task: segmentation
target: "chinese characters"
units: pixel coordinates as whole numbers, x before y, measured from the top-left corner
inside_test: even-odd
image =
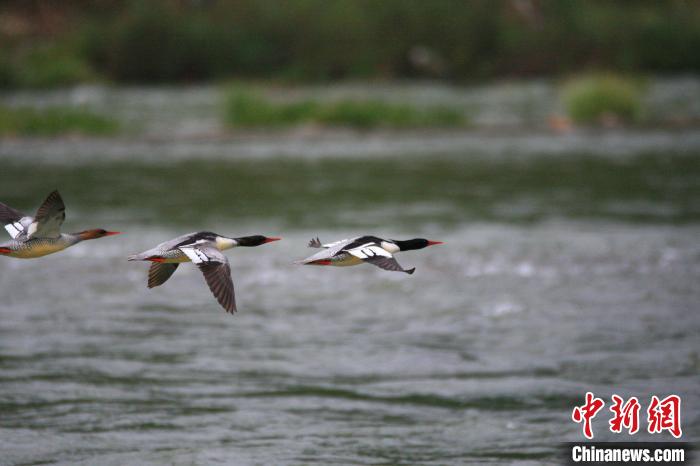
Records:
[[[662,399],[653,395],[646,411],[647,415],[647,431],[651,434],[661,433],[667,431],[676,438],[680,438],[682,434],[681,423],[681,398],[677,395],[670,395]],[[613,393],[612,398],[612,404],[609,409],[613,415],[608,423],[611,432],[620,433],[625,429],[632,436],[639,431],[640,425],[639,417],[642,406],[636,397],[631,397],[627,400]],[[592,420],[605,405],[603,400],[594,396],[593,392],[587,392],[585,396],[585,403],[580,406],[575,406],[572,412],[572,420],[577,423],[582,423],[583,435],[588,439],[593,439]]]

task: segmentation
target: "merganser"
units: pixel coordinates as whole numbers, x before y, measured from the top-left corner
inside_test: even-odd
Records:
[[[186,234],[160,244],[151,249],[128,257],[128,261],[152,261],[148,275],[148,288],[159,286],[166,282],[175,271],[180,263],[192,261],[202,273],[211,291],[219,303],[227,312],[232,313],[236,312],[235,294],[228,259],[220,252],[234,247],[253,247],[282,239],[277,237],[267,237],[259,235],[231,238],[207,231]]]
[[[58,191],[52,191],[38,209],[34,217],[29,216],[0,202],[0,222],[13,239],[0,245],[0,255],[17,258],[35,258],[61,251],[82,241],[120,234],[120,232],[107,231],[103,229],[94,229],[68,234],[59,232],[65,218],[65,205]]]
[[[405,269],[397,262],[393,255],[400,251],[420,249],[433,245],[444,244],[440,241],[433,241],[421,238],[417,238],[403,241],[382,239],[375,236],[362,236],[326,244],[322,244],[318,237],[311,240],[307,245],[312,248],[323,248],[324,250],[295,263],[305,265],[342,266],[351,266],[368,263],[389,271],[398,271],[410,274],[415,273],[415,268]]]

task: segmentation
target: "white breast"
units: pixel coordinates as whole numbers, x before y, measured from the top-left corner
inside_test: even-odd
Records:
[[[394,243],[385,241],[382,241],[380,245],[384,249],[389,252],[389,253],[394,254],[400,251],[399,247]]]

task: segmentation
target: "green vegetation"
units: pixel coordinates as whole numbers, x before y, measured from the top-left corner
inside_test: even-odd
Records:
[[[99,135],[108,135],[114,133],[118,128],[116,121],[79,108],[59,107],[52,107],[44,109],[26,108],[15,108],[0,106],[0,137],[5,136],[52,136],[70,134]]]
[[[275,0],[245,0],[209,2],[186,2],[175,0],[85,2],[70,0],[45,5],[34,2],[3,2],[0,12],[24,27],[0,29],[0,87],[65,85],[98,77],[119,82],[184,82],[236,77],[308,80],[420,78],[424,77],[461,81],[503,76],[570,74],[583,66],[626,72],[700,72],[700,3],[689,0],[666,2],[614,2],[571,0],[546,0],[535,2],[517,2],[510,0],[443,0],[435,2],[420,0],[305,0],[282,2]]]
[[[312,123],[333,126],[347,126],[363,129],[379,127],[399,128],[418,127],[452,127],[465,125],[466,120],[463,112],[456,108],[441,106],[432,106],[424,108],[378,100],[344,100],[325,102],[314,100],[305,100],[294,102],[273,102],[252,91],[243,89],[233,89],[227,97],[225,118],[228,125],[234,127],[285,126]]]
[[[94,80],[97,76],[85,59],[69,49],[48,45],[38,45],[11,55],[0,55],[0,88],[48,88],[72,85]]]
[[[642,102],[643,95],[642,87],[638,81],[609,74],[602,74],[598,75],[591,75],[575,79],[566,84],[562,92],[564,104],[570,118],[576,123],[582,124],[603,123],[607,121],[631,123],[638,122],[641,118],[643,109]]]
[[[240,89],[233,89],[226,98],[225,119],[227,124],[234,127],[285,126],[297,124],[310,121],[317,112],[318,104],[310,101],[294,103],[272,103],[260,95],[251,91]]]
[[[13,74],[17,84],[24,87],[43,88],[63,86],[70,85],[90,80],[94,75],[86,61],[66,50],[50,46],[33,48],[21,56]]]

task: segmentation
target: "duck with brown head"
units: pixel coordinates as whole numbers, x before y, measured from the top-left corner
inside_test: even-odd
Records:
[[[11,237],[10,241],[0,244],[0,255],[17,258],[35,258],[58,252],[85,240],[94,239],[115,235],[121,233],[98,229],[87,230],[76,233],[61,233],[60,229],[65,219],[65,205],[58,191],[52,191],[39,208],[34,216],[27,215],[4,204],[0,203],[0,222]]]

